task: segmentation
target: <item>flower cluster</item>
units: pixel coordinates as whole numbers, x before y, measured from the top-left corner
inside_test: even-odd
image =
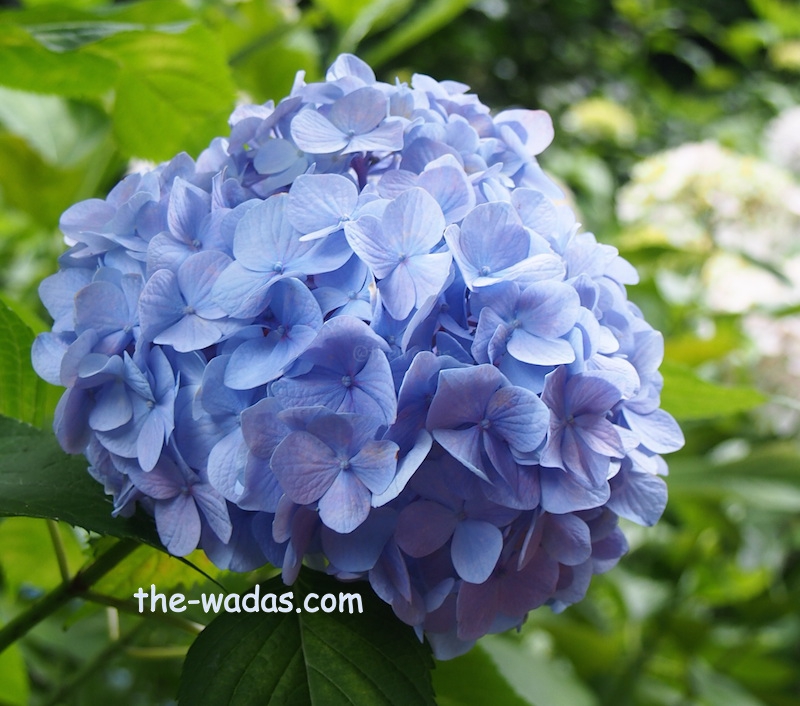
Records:
[[[800,304],[800,241],[796,238],[800,224],[800,187],[789,171],[754,157],[738,154],[711,141],[688,143],[649,157],[635,166],[631,181],[618,193],[618,218],[631,231],[634,241],[664,244],[703,256],[703,264],[697,275],[677,280],[672,272],[659,273],[659,283],[666,298],[675,301],[698,300],[710,311],[740,313],[759,305],[778,307]]]
[[[331,66],[323,83],[306,83],[300,74],[289,97],[276,105],[244,106],[233,112],[229,139],[217,139],[195,161],[183,154],[147,173],[128,176],[103,200],[87,200],[68,209],[60,224],[70,248],[39,291],[55,325],[35,342],[32,359],[41,377],[66,387],[54,425],[64,449],[88,455],[93,476],[114,496],[116,514],[127,515],[138,505],[152,513],[165,548],[181,556],[200,546],[219,566],[242,571],[271,561],[291,583],[303,561],[345,580],[367,578],[377,593],[444,658],[465,651],[481,635],[521,624],[529,611],[545,603],[559,609],[583,597],[592,574],[610,569],[627,549],[618,517],[649,525],[658,520],[666,501],[664,454],[682,446],[680,428],[659,406],[663,341],[625,294],[637,273],[617,253],[580,228],[535,158],[553,139],[551,119],[542,111],[510,110],[494,115],[462,84],[415,75],[410,85],[378,83],[370,67],[346,54]]]

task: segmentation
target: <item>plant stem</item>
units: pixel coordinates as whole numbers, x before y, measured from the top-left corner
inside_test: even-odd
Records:
[[[47,519],[46,522],[56,556],[62,581],[66,582],[70,580],[70,573],[64,544],[60,534],[60,530],[57,522],[51,519]]]
[[[101,578],[115,567],[140,545],[136,541],[130,540],[121,540],[70,579],[64,582],[7,624],[0,631],[0,653],[44,619],[69,602],[72,598],[77,597],[84,593]]]
[[[151,613],[147,612],[143,614],[139,612],[135,603],[90,591],[80,593],[80,597],[92,602],[107,606],[136,616],[159,621],[165,624],[171,625],[191,634],[196,635],[203,631],[205,626],[173,614]]]

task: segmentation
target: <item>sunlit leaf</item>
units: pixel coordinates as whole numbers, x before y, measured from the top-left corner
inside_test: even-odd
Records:
[[[500,636],[488,636],[480,642],[509,684],[519,693],[525,694],[531,702],[540,706],[598,706],[598,700],[581,680],[577,676],[569,663],[564,660],[550,658],[531,649],[525,642],[521,644]]]
[[[30,360],[30,351],[34,336],[32,331],[6,303],[0,300],[0,340],[4,341],[0,349],[0,414],[33,424],[41,424],[51,417],[61,391],[40,379],[33,370]]]
[[[4,88],[0,88],[0,122],[10,131],[24,138],[46,162],[65,167],[73,166],[95,149],[103,139],[108,125],[107,119],[99,109],[85,104],[73,103],[56,96],[46,96]]]
[[[227,119],[233,104],[233,88],[225,57],[217,40],[208,30],[195,25],[183,33],[131,32],[118,34],[95,45],[94,50],[119,62],[121,66],[113,112],[114,130],[123,151],[128,155],[157,160],[167,159],[182,150],[197,154],[217,135],[227,131]]]
[[[661,398],[662,407],[679,420],[700,419],[727,416],[752,409],[764,403],[767,398],[761,393],[753,388],[739,387],[725,387],[711,383],[700,378],[690,369],[666,360],[659,369],[664,377],[664,387]]]

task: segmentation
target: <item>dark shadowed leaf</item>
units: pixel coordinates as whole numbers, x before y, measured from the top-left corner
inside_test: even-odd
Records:
[[[62,451],[53,434],[4,417],[0,417],[0,516],[29,516],[61,520],[101,534],[135,539],[161,548],[154,524],[148,518],[137,515],[129,519],[112,517],[113,503],[104,493],[102,486],[91,478],[87,471],[87,460],[82,456],[69,456]]]
[[[223,613],[204,630],[190,649],[183,669],[179,699],[180,706],[237,706],[273,704],[277,706],[433,706],[434,700],[430,673],[433,663],[428,647],[418,641],[412,629],[398,620],[389,606],[376,597],[367,583],[342,583],[311,570],[304,570],[293,587],[286,587],[278,577],[260,585],[260,599],[270,593],[280,596],[289,591],[294,595],[291,612],[277,613],[253,612]],[[312,594],[341,594],[360,594],[364,613],[308,612],[304,611],[304,598]],[[313,599],[312,605],[319,605],[319,599]]]

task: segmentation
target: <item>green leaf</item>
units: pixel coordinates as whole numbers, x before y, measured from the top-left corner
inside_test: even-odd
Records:
[[[488,704],[495,706],[530,706],[535,703],[515,691],[503,677],[492,659],[479,643],[466,654],[451,660],[437,662],[433,675],[433,680],[438,706],[484,706]]]
[[[185,661],[178,698],[180,706],[240,706],[272,703],[284,706],[432,706],[434,702],[430,671],[433,665],[429,650],[418,641],[412,629],[398,620],[389,606],[375,596],[367,583],[340,583],[317,572],[303,570],[294,586],[286,587],[278,577],[260,585],[260,595],[292,593],[294,610],[284,613],[223,613],[208,625],[192,645]],[[356,594],[363,600],[363,613],[303,612],[304,597],[311,593]]]
[[[0,516],[28,516],[62,520],[72,525],[102,534],[123,538],[131,538],[161,548],[152,519],[139,515],[129,518],[113,518],[113,503],[104,493],[102,486],[91,478],[87,471],[87,460],[82,456],[69,456],[62,451],[53,434],[4,417],[0,417]]]
[[[4,520],[0,525],[0,545],[2,549],[0,560],[2,564],[4,581],[11,595],[15,595],[23,584],[46,590],[56,587],[62,580],[51,536],[45,520],[27,517],[12,517]],[[57,524],[68,565],[75,570],[84,563],[83,551],[73,529],[63,524]]]
[[[46,161],[56,166],[72,167],[94,151],[104,138],[108,125],[107,117],[98,109],[90,105],[71,102],[57,96],[47,96],[0,87],[0,122],[11,132],[22,137]]]
[[[661,397],[662,407],[679,420],[700,419],[731,415],[755,408],[767,401],[767,397],[754,388],[742,387],[724,387],[701,379],[691,369],[665,360],[660,369],[664,377],[664,387]]]
[[[597,706],[597,699],[577,676],[569,663],[564,659],[557,660],[531,649],[529,642],[521,642],[500,636],[490,635],[482,640],[481,644],[494,661],[501,673],[518,693],[523,693],[535,704],[542,706]]]
[[[196,154],[206,147],[212,138],[227,131],[227,118],[233,105],[234,89],[224,54],[217,39],[206,29],[195,25],[182,34],[168,34],[153,32],[129,32],[116,35],[95,45],[94,50],[118,61],[121,66],[113,112],[113,126],[122,149],[127,155],[156,160],[168,159],[183,150]]]
[[[0,338],[3,342],[0,352],[0,413],[18,420],[39,425],[51,416],[61,390],[40,379],[33,370],[30,360],[30,351],[35,335],[22,320],[4,301],[0,300]]]
[[[800,457],[791,444],[770,444],[741,459],[725,463],[712,463],[703,457],[678,457],[671,459],[668,483],[671,495],[677,497],[681,494],[692,496],[706,496],[714,498],[735,495],[748,506],[763,508],[771,512],[800,512]]]
[[[0,706],[24,706],[29,703],[29,697],[30,689],[26,667],[20,651],[17,645],[13,645],[0,653],[0,684],[2,684],[2,691],[0,691]]]
[[[47,163],[29,145],[23,138],[9,134],[0,134],[0,188],[3,193],[5,203],[29,215],[34,222],[50,230],[57,226],[61,213],[73,202],[85,175],[79,167],[66,170],[58,169]]]
[[[68,52],[58,53],[46,49],[21,27],[10,25],[0,25],[0,84],[21,90],[79,98],[84,97],[101,96],[112,88],[117,77],[118,65],[111,59],[88,52]]]

